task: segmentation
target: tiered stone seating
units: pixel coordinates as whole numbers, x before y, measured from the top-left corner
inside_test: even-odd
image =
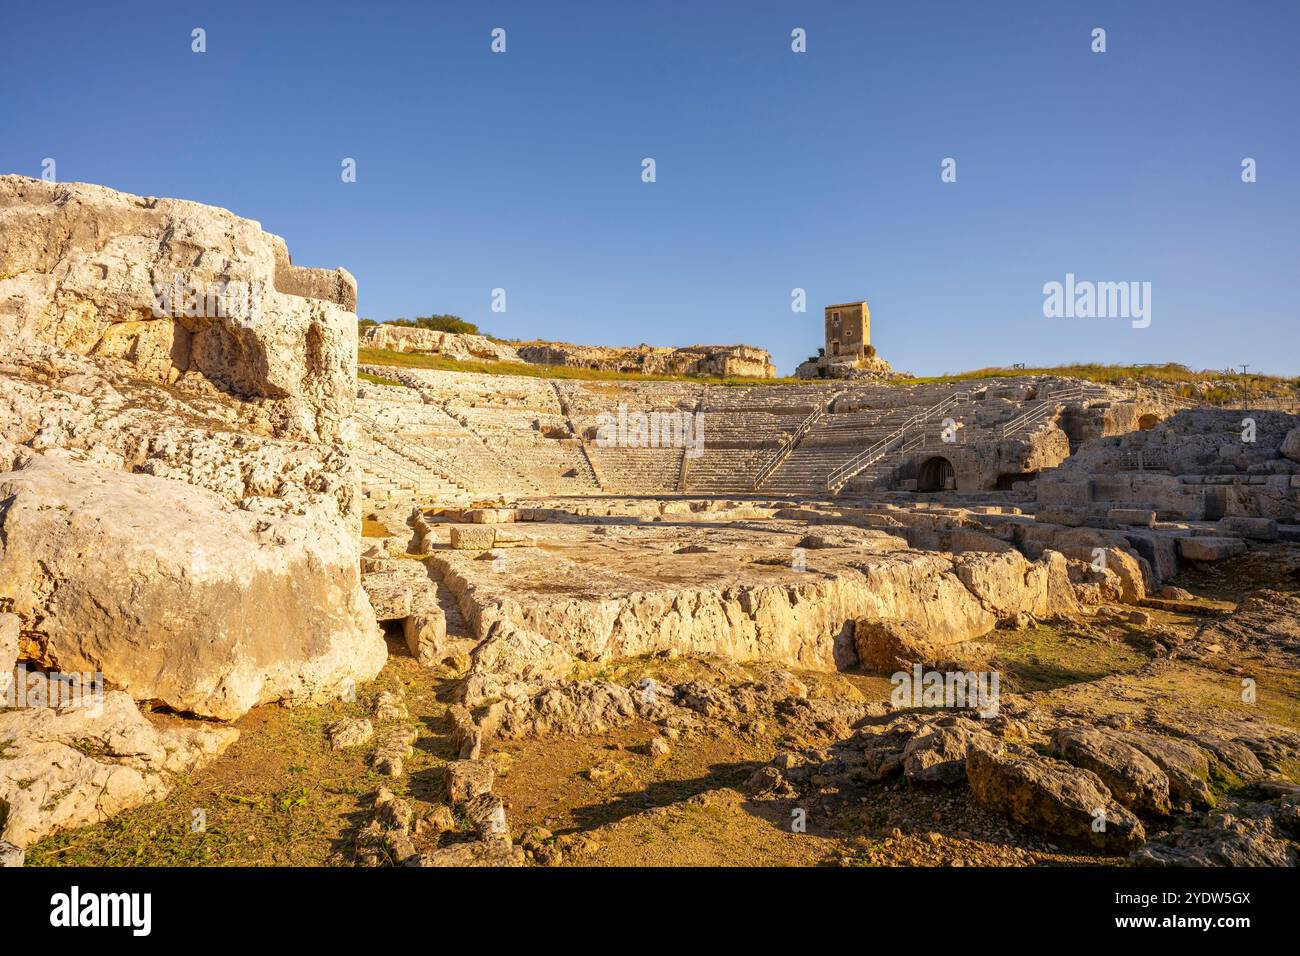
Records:
[[[683,450],[678,448],[640,448],[600,447],[589,444],[588,453],[596,464],[605,491],[622,494],[672,494],[678,491]]]
[[[691,493],[714,494],[739,493],[749,491],[759,470],[774,451],[770,448],[720,448],[710,447],[706,444],[703,454],[687,462],[686,490]]]
[[[1050,420],[1055,404],[1050,396],[1061,388],[1079,388],[1078,382],[1022,379],[904,386],[843,382],[731,387],[692,382],[573,381],[502,377],[415,369],[376,369],[407,388],[361,386],[357,420],[388,438],[386,448],[408,453],[403,464],[381,450],[371,455],[376,471],[367,480],[379,492],[386,477],[399,489],[398,468],[416,465],[436,473],[427,486],[404,478],[423,494],[457,486],[484,497],[612,493],[620,494],[739,493],[754,490],[777,495],[826,496],[829,479],[866,450],[902,434],[909,444],[889,444],[884,454],[852,478],[855,490],[894,474],[905,454],[948,448],[939,435],[946,417],[958,423],[956,444],[997,443],[1008,423],[1031,430]],[[618,417],[621,408],[626,414],[660,412],[702,415],[703,454],[688,460],[682,483],[683,448],[603,447],[595,442],[598,426]],[[918,425],[914,418],[951,398],[956,400]],[[754,489],[755,478],[777,459],[781,463]],[[1045,414],[1028,420],[1019,417],[1041,405]],[[395,474],[382,474],[386,462]]]
[[[732,410],[715,409],[703,412],[704,439],[707,446],[720,448],[765,446],[778,447],[794,433],[806,416],[807,412]]]
[[[469,489],[429,468],[411,460],[373,440],[361,439],[355,447],[357,460],[361,470],[363,497],[371,501],[382,502],[398,499],[412,499],[424,503],[441,503],[465,501],[472,497]]]
[[[555,390],[547,381],[401,369],[383,370],[386,376],[402,381],[409,388],[373,387],[363,389],[358,404],[359,432],[380,432],[390,448],[405,449],[406,467],[429,471],[478,495],[581,495],[600,491],[592,471],[577,441],[552,438],[547,434],[568,434],[568,425]],[[376,464],[393,463],[391,459],[376,458]]]

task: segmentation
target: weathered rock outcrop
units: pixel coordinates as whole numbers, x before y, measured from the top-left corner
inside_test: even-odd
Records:
[[[1116,735],[1092,728],[1059,728],[1053,738],[1053,753],[1076,766],[1092,771],[1106,784],[1117,800],[1135,812],[1165,815],[1171,813],[1169,779],[1156,763],[1139,749]]]
[[[646,345],[628,348],[580,345],[565,343],[537,342],[517,346],[517,353],[522,360],[530,363],[614,371],[695,376],[735,376],[761,378],[776,378],[776,370],[766,350],[746,345],[694,345],[677,348],[657,347]]]
[[[1230,814],[1200,813],[1168,831],[1161,833],[1130,855],[1130,862],[1142,866],[1295,866],[1295,851],[1274,832],[1271,820],[1240,819]]]
[[[162,799],[170,791],[173,775],[200,767],[224,750],[240,736],[236,729],[204,725],[162,730],[149,722],[125,693],[112,691],[103,696],[102,707],[36,708],[0,711],[0,838],[22,848],[50,833],[104,820],[132,807]]]
[[[1266,654],[1279,654],[1293,660],[1300,657],[1300,599],[1297,595],[1269,589],[1260,589],[1247,596],[1232,614],[1225,618],[1208,622],[1199,629],[1193,640],[1176,651],[1179,657],[1202,657],[1219,655],[1229,650],[1237,652],[1250,651]]]
[[[22,657],[42,667],[100,671],[130,694],[208,717],[235,718],[258,702],[320,699],[376,674],[386,654],[369,602],[359,586],[357,477],[350,448],[356,342],[355,287],[347,273],[292,266],[283,242],[253,222],[199,203],[131,196],[101,187],[0,176],[0,502],[0,608],[20,618]]]
[[[804,577],[795,582],[629,589],[625,578],[605,586],[591,577],[582,594],[557,584],[570,570],[561,556],[521,549],[512,566],[528,568],[530,562],[542,562],[532,580],[550,580],[551,589],[521,587],[503,591],[484,564],[450,550],[437,553],[430,559],[444,585],[458,598],[462,612],[478,634],[486,637],[497,622],[543,637],[568,655],[591,662],[665,651],[720,655],[739,660],[765,660],[825,671],[843,669],[857,664],[865,637],[855,639],[855,626],[866,635],[874,622],[903,622],[919,628],[927,653],[970,642],[1021,613],[1050,618],[1075,605],[1061,555],[1032,563],[1017,552],[968,554],[954,560],[940,554],[897,551],[863,556],[835,573]],[[885,658],[870,652],[874,667]]]
[[[1179,516],[1196,520],[1224,517],[1273,519],[1280,523],[1293,523],[1300,508],[1300,484],[1294,483],[1300,468],[1294,459],[1297,416],[1283,411],[1195,408],[1181,410],[1151,428],[1141,428],[1086,441],[1077,452],[1040,480],[1036,489],[1040,506],[1074,511],[1080,516],[1074,523],[1104,522],[1109,511],[1117,509],[1155,510],[1164,518]],[[1253,422],[1250,440],[1243,440],[1244,418]],[[1209,554],[1195,560],[1214,560]],[[1074,438],[1082,437],[1076,427]]]
[[[259,224],[221,209],[181,200],[138,197],[89,184],[65,184],[10,175],[0,176],[0,338],[29,337],[81,355],[122,360],[141,378],[272,405],[280,433],[328,440],[338,434],[351,411],[355,361],[355,282],[345,271],[310,270],[292,266],[283,240],[263,232]]]
[[[421,352],[441,355],[458,360],[485,360],[511,362],[524,361],[512,346],[493,341],[485,336],[454,333],[406,326],[379,324],[361,330],[361,347],[402,352]]]
[[[794,583],[718,588],[673,588],[604,595],[492,594],[483,570],[469,559],[459,559],[450,552],[432,559],[478,633],[485,635],[497,620],[546,637],[574,656],[586,660],[604,660],[673,649],[690,653],[715,653],[740,660],[769,660],[821,670],[836,670],[856,663],[852,622],[859,618],[911,620],[923,625],[938,640],[949,644],[988,632],[998,620],[953,574],[951,561],[939,555],[903,553],[876,556],[847,573]]]
[[[1025,826],[1091,846],[1108,853],[1128,853],[1143,842],[1145,834],[1142,824],[1130,811],[1116,801],[1100,778],[1091,771],[1049,758],[1039,757],[1031,749],[979,737],[971,745],[966,756],[966,770],[972,798],[979,804],[1004,813]]]
[[[386,656],[378,641],[359,641],[356,624],[370,609],[357,583],[347,526],[288,517],[269,529],[257,514],[238,509],[210,491],[185,484],[42,456],[20,471],[1,476],[0,593],[20,617],[45,658],[64,672],[102,672],[107,680],[139,699],[158,699],[178,710],[231,720],[261,702],[321,699],[338,695],[359,675],[376,673]]]

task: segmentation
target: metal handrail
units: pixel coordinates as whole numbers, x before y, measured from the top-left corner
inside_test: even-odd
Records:
[[[1044,418],[1059,405],[1065,402],[1085,398],[1089,395],[1106,395],[1105,389],[1099,386],[1076,385],[1043,397],[1038,405],[1003,424],[1000,437],[1005,438],[1029,425],[1036,423]]]
[[[970,399],[971,394],[970,390],[954,393],[935,405],[912,416],[899,425],[895,430],[831,472],[827,479],[827,488],[836,491],[857,474],[887,453],[893,443],[904,437],[915,425],[922,424],[935,415],[940,414],[959,403]]]
[[[777,450],[775,454],[762,466],[751,483],[751,489],[756,490],[788,457],[798,442],[843,392],[842,390],[833,394],[828,401],[820,405],[811,412]]]

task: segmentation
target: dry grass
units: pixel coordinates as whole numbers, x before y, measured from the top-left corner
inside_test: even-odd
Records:
[[[1248,395],[1252,397],[1271,396],[1290,398],[1300,397],[1300,378],[1288,378],[1253,373],[1245,374],[1213,370],[1196,371],[1176,363],[1157,365],[1111,365],[1096,363],[1072,363],[1057,366],[1026,368],[991,367],[944,375],[895,380],[894,384],[906,384],[1003,378],[1033,375],[1056,375],[1121,387],[1139,384],[1148,385],[1156,383],[1173,387],[1180,393],[1190,397],[1194,394],[1208,402],[1235,402]]]

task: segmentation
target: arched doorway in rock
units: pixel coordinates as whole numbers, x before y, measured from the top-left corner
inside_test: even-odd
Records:
[[[918,470],[917,488],[918,492],[932,492],[948,490],[955,490],[956,486],[955,468],[949,460],[941,456],[934,456],[923,462]]]
[[[1153,413],[1149,413],[1140,416],[1138,423],[1139,430],[1150,430],[1156,427],[1161,420],[1157,414]]]

